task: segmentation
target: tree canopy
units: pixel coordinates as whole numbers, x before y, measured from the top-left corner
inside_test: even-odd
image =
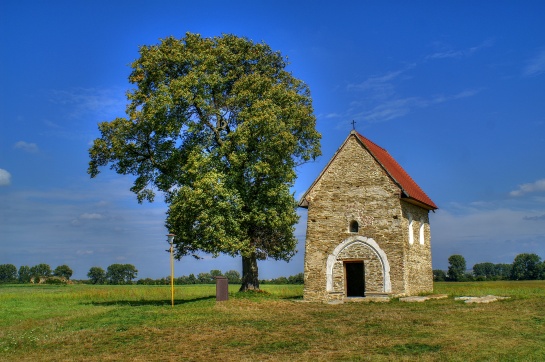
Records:
[[[511,264],[505,264],[501,263],[497,264],[494,264],[490,262],[486,262],[482,263],[478,263],[473,266],[473,275],[479,280],[488,280],[509,279],[511,276]]]
[[[108,265],[105,277],[110,284],[131,284],[133,279],[137,277],[138,270],[136,269],[134,265],[130,264],[113,264],[109,266]]]
[[[0,267],[0,283],[12,283],[16,281],[17,279],[17,269],[15,265],[11,264],[1,264]]]
[[[21,283],[27,283],[31,281],[32,276],[31,272],[31,268],[28,266],[20,266],[19,270],[18,271],[18,281]]]
[[[90,150],[89,174],[94,178],[99,172],[99,168],[108,165],[118,173],[137,176],[131,189],[140,201],[153,201],[156,191],[162,191],[169,206],[166,227],[175,235],[175,255],[178,259],[186,255],[198,256],[201,251],[216,256],[220,253],[243,256],[242,290],[259,288],[257,261],[270,257],[277,260],[289,260],[295,253],[296,240],[292,232],[297,221],[296,202],[290,190],[296,178],[295,167],[320,155],[320,136],[316,129],[309,88],[285,69],[288,64],[280,53],[272,50],[268,45],[232,35],[204,38],[197,34],[187,33],[183,39],[168,37],[156,45],[140,47],[140,58],[133,62],[129,81],[136,86],[128,92],[127,117],[98,124],[102,137],[95,140]]]
[[[465,259],[462,255],[454,254],[456,255],[451,255],[448,259],[449,264],[448,269],[447,276],[448,280],[453,281],[461,281],[464,279],[466,267],[466,263]]]
[[[543,264],[539,262],[541,261],[541,257],[536,254],[532,253],[523,253],[517,255],[514,260],[512,265],[511,274],[511,280],[531,280],[540,279],[542,276]]]
[[[69,280],[73,273],[72,269],[67,265],[61,265],[57,267],[56,267],[54,271],[53,270],[53,275],[60,277],[63,277]]]
[[[482,277],[488,279],[493,279],[496,275],[496,269],[495,264],[494,264],[490,262],[485,262],[483,263],[478,263],[473,266],[473,275],[476,277]]]
[[[96,267],[91,267],[88,273],[87,272],[87,276],[92,284],[104,284],[106,280],[106,272],[100,267],[98,267],[94,266]]]
[[[30,272],[31,276],[36,277],[48,277],[52,275],[52,271],[50,266],[49,265],[44,263],[40,263],[40,264],[34,266],[30,268]]]

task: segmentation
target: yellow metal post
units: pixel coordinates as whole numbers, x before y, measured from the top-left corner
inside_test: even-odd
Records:
[[[171,243],[170,252],[171,270],[171,302],[173,308],[174,306],[174,268],[173,251],[173,247]]]
[[[169,234],[167,235],[170,246],[170,251],[171,281],[171,306],[174,307],[174,268],[173,247],[173,240],[175,235],[173,234]]]

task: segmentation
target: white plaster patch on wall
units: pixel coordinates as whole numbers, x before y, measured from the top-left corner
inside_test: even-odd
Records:
[[[424,245],[425,243],[424,233],[425,229],[425,222],[423,218],[420,220],[419,235],[419,239],[420,245]]]
[[[408,212],[408,217],[409,225],[408,229],[409,237],[409,244],[412,245],[413,245],[414,241],[413,222],[413,219],[411,214],[409,213]]]

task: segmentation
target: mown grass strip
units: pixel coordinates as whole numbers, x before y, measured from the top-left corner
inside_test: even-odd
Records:
[[[265,293],[237,293],[237,286],[230,286],[230,300],[216,303],[214,285],[177,287],[174,308],[170,306],[170,289],[162,286],[0,286],[0,360],[81,361],[126,360],[154,361],[175,360],[292,360],[315,361],[348,360],[424,360],[474,361],[479,360],[545,360],[545,281],[518,282],[437,283],[435,292],[453,296],[493,294],[512,297],[504,301],[480,305],[467,305],[452,298],[413,304],[394,301],[387,303],[349,303],[338,305],[301,302],[302,286],[264,286]]]

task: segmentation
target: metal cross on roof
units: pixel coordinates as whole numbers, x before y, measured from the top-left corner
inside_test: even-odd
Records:
[[[356,122],[354,120],[350,123],[352,123],[353,129],[354,131],[355,129],[355,124]]]

